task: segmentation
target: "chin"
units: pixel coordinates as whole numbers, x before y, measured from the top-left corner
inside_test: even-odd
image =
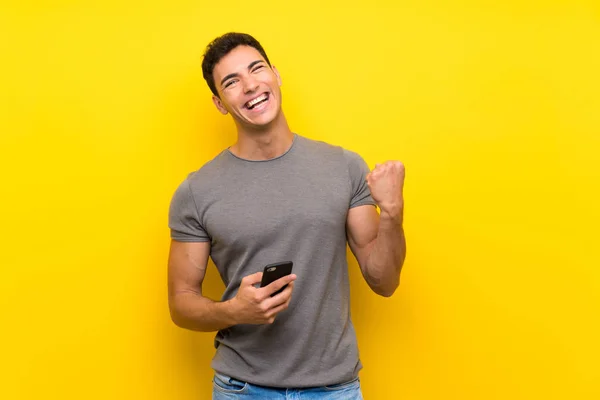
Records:
[[[252,120],[246,121],[246,124],[255,127],[262,127],[266,128],[273,124],[278,118],[279,112],[275,113],[277,114],[271,115],[264,115],[259,118]]]

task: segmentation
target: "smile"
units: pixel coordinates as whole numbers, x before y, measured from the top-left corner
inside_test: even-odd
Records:
[[[263,93],[263,94],[247,102],[244,106],[248,109],[252,109],[258,105],[263,103],[267,101],[269,99],[269,95],[267,93]]]

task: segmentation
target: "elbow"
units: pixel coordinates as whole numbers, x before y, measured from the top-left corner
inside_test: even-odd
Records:
[[[392,296],[396,291],[396,290],[399,286],[399,280],[397,280],[397,281],[390,284],[384,285],[376,285],[371,286],[371,288],[377,295],[388,298]]]
[[[171,320],[177,327],[185,329],[190,329],[189,319],[185,317],[182,312],[181,313],[177,306],[177,302],[175,299],[171,299],[169,303],[169,311]]]
[[[377,294],[383,297],[391,297],[399,286],[399,277],[386,281],[382,279],[373,277],[372,275],[365,274],[366,281],[371,290]]]
[[[184,305],[180,304],[176,301],[169,304],[169,309],[171,321],[178,327],[184,329],[192,331],[201,332],[208,332],[213,330],[206,327],[206,324],[202,320],[191,315],[187,311]]]
[[[373,289],[375,293],[383,297],[389,298],[390,297],[395,293],[397,287],[393,287],[391,288],[383,288]]]
[[[181,317],[181,316],[175,308],[175,307],[172,306],[169,308],[171,321],[177,326],[181,328],[185,328],[185,319]]]
[[[175,325],[180,328],[187,329],[187,327],[184,320],[179,317],[175,315],[171,314],[171,320],[174,324]]]
[[[377,295],[388,298],[394,294],[400,283],[400,278],[403,262],[403,261],[396,266],[391,265],[384,267],[370,269],[365,267],[362,271],[365,278],[369,286]]]
[[[390,297],[394,294],[395,290],[395,289],[393,290],[383,291],[375,292],[379,295],[383,297],[388,298]]]
[[[188,330],[195,331],[202,331],[204,330],[197,326],[189,319],[174,311],[171,311],[171,320],[177,327]]]

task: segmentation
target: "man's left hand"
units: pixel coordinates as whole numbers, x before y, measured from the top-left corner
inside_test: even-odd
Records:
[[[403,190],[405,174],[405,168],[403,163],[399,161],[388,161],[382,164],[376,164],[375,168],[367,175],[366,179],[373,198],[379,207],[382,213],[385,213],[394,218],[401,216],[404,204],[403,195]]]

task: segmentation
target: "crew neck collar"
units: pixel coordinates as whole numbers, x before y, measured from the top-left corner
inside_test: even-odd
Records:
[[[236,155],[231,151],[229,146],[226,150],[228,154],[237,159],[242,161],[254,163],[257,163],[273,161],[281,158],[287,155],[295,146],[296,140],[298,136],[295,132],[290,146],[284,153],[276,157],[268,159],[262,160],[252,160],[243,158]]]

